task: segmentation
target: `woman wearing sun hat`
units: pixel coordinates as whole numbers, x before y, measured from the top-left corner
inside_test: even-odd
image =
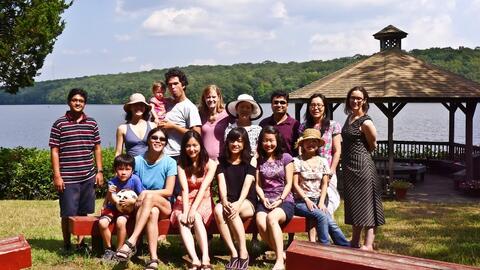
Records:
[[[116,139],[115,156],[120,155],[123,151],[123,147],[125,146],[126,153],[134,157],[143,154],[147,149],[147,135],[151,129],[155,128],[156,124],[148,121],[150,114],[151,107],[150,107],[145,98],[141,93],[134,93],[129,97],[129,101],[125,103],[123,108],[126,113],[125,117],[126,123],[118,126],[116,133]]]
[[[227,113],[231,116],[237,120],[228,126],[225,131],[225,139],[230,130],[236,127],[243,127],[247,131],[250,142],[252,152],[252,156],[255,156],[257,145],[258,137],[262,129],[259,125],[252,125],[252,121],[260,118],[263,114],[262,108],[254,99],[251,95],[246,94],[242,94],[237,97],[237,100],[231,102],[227,104]]]
[[[318,155],[318,149],[325,144],[325,140],[322,138],[319,130],[314,128],[306,128],[301,137],[297,140],[296,147],[300,148],[300,155],[293,159],[294,166],[293,185],[293,189],[295,192],[295,214],[299,216],[303,216],[314,222],[317,233],[319,243],[326,244],[330,243],[330,235],[335,245],[349,246],[350,244],[330,213],[327,208],[328,201],[327,196],[327,190],[329,179],[331,175],[330,167],[327,159]],[[314,241],[311,236],[309,241]]]

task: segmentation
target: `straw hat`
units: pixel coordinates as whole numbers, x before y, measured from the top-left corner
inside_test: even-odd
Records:
[[[148,110],[149,106],[150,106],[146,101],[145,97],[140,93],[134,93],[129,97],[129,101],[128,102],[124,104],[124,111],[127,112],[129,111],[129,107],[131,104],[142,103],[144,104],[147,110]]]
[[[303,140],[310,139],[315,139],[319,141],[320,147],[324,145],[325,145],[325,143],[324,139],[321,138],[321,134],[319,130],[314,128],[307,128],[309,129],[305,129],[302,135],[298,138],[296,143],[295,144],[295,148],[299,148],[298,147]]]
[[[237,114],[236,107],[240,102],[246,102],[250,103],[253,107],[253,109],[252,113],[250,117],[251,120],[255,120],[261,117],[263,113],[261,106],[257,103],[251,95],[246,94],[242,94],[238,96],[236,101],[233,101],[227,104],[227,108],[226,109],[228,114],[235,118],[237,118]]]

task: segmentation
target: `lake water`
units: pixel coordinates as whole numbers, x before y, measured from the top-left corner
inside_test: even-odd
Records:
[[[51,126],[56,119],[65,113],[68,109],[68,105],[0,105],[0,122],[2,126],[0,134],[0,147],[13,147],[20,146],[27,147],[48,148],[48,141]],[[440,104],[408,103],[394,119],[394,140],[435,141],[448,141],[448,111]],[[115,146],[115,132],[118,125],[124,122],[124,113],[122,105],[87,105],[85,112],[96,119],[99,124],[102,142],[102,146]],[[387,119],[378,109],[375,105],[372,105],[369,113],[373,119],[378,131],[378,140],[387,140]],[[455,131],[455,143],[465,143],[465,116],[459,109],[456,114]],[[474,121],[473,143],[480,146],[480,106],[477,106]],[[343,112],[343,104],[334,112],[334,119],[343,124],[346,118]],[[270,104],[262,104],[265,118],[271,114]],[[290,115],[294,116],[294,107],[292,104],[289,108]],[[302,120],[305,107],[303,105]]]

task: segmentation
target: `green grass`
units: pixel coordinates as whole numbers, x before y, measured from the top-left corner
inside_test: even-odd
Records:
[[[387,223],[378,230],[376,241],[376,247],[379,251],[432,259],[477,266],[480,266],[480,212],[480,208],[474,205],[450,204],[437,204],[384,201]],[[102,265],[98,259],[76,254],[65,255],[61,249],[62,245],[58,201],[0,201],[0,207],[2,214],[0,220],[0,239],[22,233],[26,237],[32,248],[32,259],[33,269],[112,269],[113,265]],[[159,269],[176,269],[185,267],[182,258],[186,253],[180,243],[181,239],[177,236],[169,236],[170,245],[161,245],[158,252],[159,256],[164,263]],[[215,255],[212,260],[216,269],[223,269],[223,264],[228,256],[220,238],[216,235],[211,246],[211,252]],[[351,235],[351,228],[343,224],[343,205],[336,213],[336,217],[348,239]],[[270,261],[266,261],[259,259],[250,269],[269,269],[272,265]],[[143,261],[127,264],[128,269],[143,269]],[[297,234],[295,239],[306,239],[305,234]],[[96,205],[102,204],[99,199]],[[148,257],[140,257],[144,260]]]

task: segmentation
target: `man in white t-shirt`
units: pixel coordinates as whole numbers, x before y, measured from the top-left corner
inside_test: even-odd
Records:
[[[167,104],[166,110],[167,112],[164,120],[160,121],[159,126],[166,130],[168,137],[168,143],[164,150],[165,154],[175,159],[180,155],[181,142],[184,133],[191,129],[197,131],[200,135],[201,129],[201,121],[197,106],[188,99],[186,95],[186,87],[188,84],[187,78],[183,71],[177,68],[174,68],[167,71],[165,75],[165,80],[168,89],[174,101],[173,103]]]

